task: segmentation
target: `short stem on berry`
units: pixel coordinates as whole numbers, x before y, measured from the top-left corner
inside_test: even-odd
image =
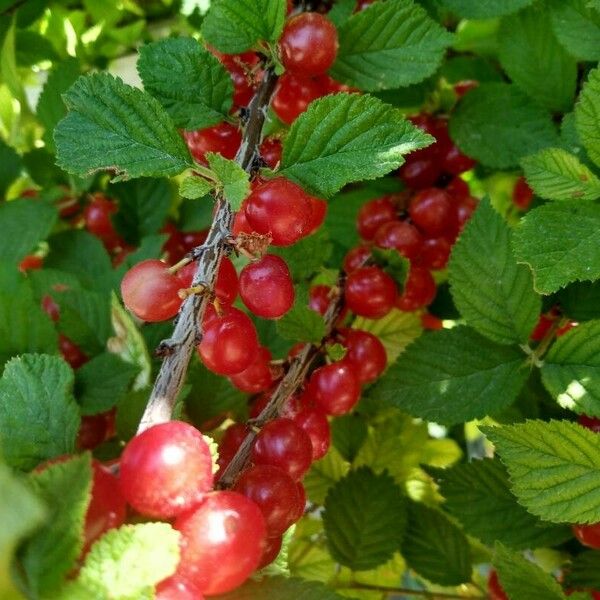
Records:
[[[193,260],[190,256],[186,256],[170,267],[169,266],[168,271],[171,275],[176,273],[191,262]]]

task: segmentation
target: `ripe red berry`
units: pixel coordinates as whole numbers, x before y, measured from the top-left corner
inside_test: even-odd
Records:
[[[278,177],[257,186],[246,199],[245,211],[248,222],[255,232],[271,236],[273,244],[277,246],[287,246],[293,244],[306,235],[311,219],[311,204],[307,195],[299,186],[282,177]]]
[[[393,307],[397,298],[397,290],[394,280],[377,266],[357,268],[348,275],[345,288],[345,299],[348,309],[358,315],[376,319],[385,316]]]
[[[338,39],[336,27],[323,15],[313,12],[305,12],[289,19],[285,26],[279,42],[282,62],[287,71],[306,76],[311,76],[325,73],[331,66],[335,60],[338,47]]]
[[[272,358],[271,353],[267,348],[261,347],[254,361],[243,371],[230,377],[231,382],[240,390],[246,393],[255,394],[268,389],[273,382],[273,376],[270,366],[270,362]]]
[[[437,289],[435,282],[431,274],[427,269],[413,265],[410,269],[403,292],[398,299],[397,306],[400,310],[408,312],[413,311],[428,305],[432,302],[435,297]]]
[[[85,226],[88,231],[102,240],[106,242],[109,246],[114,244],[118,236],[111,221],[111,215],[115,213],[117,209],[116,204],[112,201],[100,194],[96,194],[84,210],[84,216]]]
[[[426,234],[430,236],[436,236],[441,235],[455,227],[456,219],[456,214],[450,196],[443,190],[436,188],[428,188],[417,193],[411,200],[408,211],[413,223]]]
[[[240,296],[245,305],[255,314],[261,317],[269,319],[275,319],[284,315],[293,305],[295,294],[290,272],[285,261],[279,256],[268,254],[260,259],[245,266],[241,271],[239,280]]]
[[[343,360],[351,365],[355,375],[361,384],[369,383],[377,379],[383,372],[387,364],[387,356],[385,348],[381,342],[376,336],[369,332],[356,329],[340,329],[343,345],[348,349]]]
[[[24,273],[30,270],[38,270],[42,268],[43,264],[43,258],[39,256],[33,255],[27,255],[20,261],[19,266],[19,270]]]
[[[77,448],[81,450],[92,450],[115,435],[115,425],[116,409],[94,415],[86,415],[82,416],[81,423],[78,433],[76,444]]]
[[[218,463],[221,474],[233,458],[237,451],[249,432],[247,426],[241,423],[233,423],[224,432],[218,446]]]
[[[421,316],[421,323],[424,329],[431,330],[439,330],[443,329],[443,320],[434,315],[429,313],[423,313]]]
[[[462,229],[466,223],[471,217],[473,213],[477,207],[477,199],[473,197],[469,196],[465,198],[460,200],[456,208],[457,212],[457,223],[460,229]]]
[[[275,169],[281,161],[282,151],[282,143],[278,138],[268,137],[263,140],[260,146],[260,155],[268,167]]]
[[[348,362],[340,361],[316,369],[310,377],[308,389],[316,405],[327,414],[336,416],[348,413],[356,404],[360,395],[360,384],[353,369]]]
[[[521,176],[517,180],[513,189],[513,202],[518,208],[522,210],[526,210],[529,206],[533,198],[533,191],[526,182],[525,178]]]
[[[386,222],[377,229],[374,238],[375,245],[381,248],[395,249],[406,258],[413,259],[419,255],[423,242],[423,238],[418,229],[406,221],[395,220]]]
[[[315,285],[310,288],[309,293],[309,308],[323,316],[324,316],[331,302],[330,292],[331,294],[331,287],[326,285]]]
[[[389,195],[381,198],[369,201],[360,208],[357,218],[357,229],[360,236],[365,240],[372,240],[380,226],[387,222],[395,220],[397,216],[396,208]]]
[[[171,273],[162,261],[154,259],[147,259],[133,266],[125,275],[121,283],[121,291],[124,303],[137,317],[145,321],[154,322],[162,321],[174,317],[177,313],[183,300],[177,294],[181,286],[181,282]]]
[[[277,418],[265,424],[257,436],[252,450],[251,459],[255,464],[265,464],[274,466],[284,470],[293,480],[298,480],[306,473],[312,461],[312,446],[309,436],[297,425],[292,420],[285,418]]]
[[[369,248],[366,246],[361,245],[353,248],[347,252],[343,262],[343,268],[346,273],[349,273],[363,266],[367,259],[369,259],[371,255]]]
[[[443,237],[425,239],[419,256],[418,264],[428,269],[439,270],[445,267],[449,259],[452,247],[449,241]]]
[[[267,566],[275,561],[281,550],[282,542],[282,536],[277,536],[265,539],[265,545],[258,568],[261,569]]]
[[[584,525],[573,525],[572,528],[574,534],[581,544],[594,549],[600,549],[600,523],[594,523],[596,524]]]
[[[600,418],[587,416],[588,415],[580,415],[578,419],[578,423],[582,426],[596,433],[600,433]]]
[[[311,207],[311,212],[305,235],[309,235],[315,232],[324,222],[327,212],[328,205],[326,201],[312,196],[308,196]]]
[[[142,514],[153,517],[166,518],[176,516],[198,504],[213,485],[212,460],[209,447],[200,432],[189,424],[179,421],[171,421],[150,427],[130,440],[123,452],[120,463],[120,480],[123,494],[131,506]]]
[[[90,360],[89,358],[81,349],[81,348],[65,335],[59,333],[59,350],[64,359],[73,369],[77,369]]]
[[[204,600],[204,597],[194,585],[187,581],[177,577],[172,576],[160,583],[156,588],[155,600]]]
[[[490,573],[488,580],[488,591],[490,600],[510,600],[506,594],[500,584],[497,573],[494,569]]]
[[[205,366],[215,373],[223,375],[234,375],[243,371],[251,365],[259,348],[258,338],[254,325],[249,317],[241,311],[233,307],[226,307],[221,316],[216,315],[203,323],[203,336],[198,348],[198,352]]]
[[[455,175],[445,188],[445,191],[455,200],[460,201],[465,200],[470,197],[470,190],[468,184],[461,178]]]
[[[228,257],[223,257],[220,264],[215,284],[215,293],[220,302],[227,304],[232,304],[237,296],[238,292],[238,280],[237,273],[233,264]],[[177,272],[176,276],[180,283],[180,288],[187,288],[191,287],[193,279],[197,266],[196,262],[192,262],[187,265]]]
[[[306,432],[311,441],[312,447],[312,461],[319,460],[325,456],[329,448],[331,440],[331,433],[329,423],[325,414],[320,409],[304,408],[292,417],[293,421],[302,429]]]
[[[231,77],[234,87],[233,101],[234,105],[239,107],[248,105],[254,95],[256,86],[262,78],[262,71],[256,68],[260,61],[258,55],[252,52],[244,52],[246,53],[235,55],[217,55],[229,73]]]
[[[57,303],[53,300],[52,296],[46,294],[42,297],[41,304],[42,308],[45,313],[50,317],[52,321],[57,322],[60,317],[60,308]]]
[[[458,147],[453,143],[445,152],[442,156],[441,165],[444,171],[452,175],[458,175],[471,169],[475,166],[476,161],[462,153]]]
[[[232,229],[233,236],[237,236],[241,233],[245,233],[249,234],[253,232],[253,230],[248,221],[246,217],[245,206],[246,208],[246,201],[244,200],[239,210],[235,214]]]
[[[461,80],[454,85],[454,90],[458,97],[460,98],[466,94],[470,90],[479,86],[479,82],[475,80]]]
[[[233,159],[238,151],[242,138],[239,129],[230,123],[223,122],[217,125],[204,129],[193,131],[184,131],[184,138],[193,156],[199,163],[206,164],[205,154],[208,152],[213,152],[221,154],[224,158]]]
[[[406,160],[405,164],[401,166],[398,173],[400,178],[408,188],[415,190],[420,190],[434,185],[442,173],[442,170],[436,158],[415,156],[409,155]]]
[[[293,517],[294,522],[298,521],[304,514],[306,506],[306,492],[304,487],[301,482],[296,482],[298,492],[299,500],[297,507],[297,511]]]
[[[265,522],[261,512],[256,504],[237,492],[221,491],[209,495],[197,508],[178,517],[174,526],[182,534],[181,557],[176,575],[195,584],[202,593],[209,596],[228,592],[240,586],[252,573],[257,567],[261,558],[266,532]]]
[[[323,91],[321,87],[317,82],[310,78],[297,76],[290,73],[285,73],[279,80],[272,101],[272,107],[275,113],[281,121],[288,125],[292,123],[299,115],[305,111],[310,103],[323,95]]]
[[[233,490],[242,494],[251,500],[258,506],[262,513],[265,521],[268,537],[280,536],[292,525],[299,500],[296,483],[286,472],[272,465],[258,464],[247,468],[239,477],[234,485]]]

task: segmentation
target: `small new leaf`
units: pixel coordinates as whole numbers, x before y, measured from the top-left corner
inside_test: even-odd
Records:
[[[531,156],[524,158],[521,162],[528,183],[537,195],[545,199],[570,201],[575,200],[594,200],[600,197],[600,180],[587,166],[580,162],[576,156],[561,148],[547,148]]]
[[[524,423],[501,427],[486,427],[481,429],[495,445],[502,461],[508,468],[513,490],[519,501],[528,511],[546,521],[557,523],[597,523],[600,519],[600,503],[598,498],[600,483],[600,436],[574,422],[530,420]]]
[[[217,153],[207,152],[206,156],[209,166],[216,175],[219,181],[218,185],[222,192],[225,198],[231,205],[233,211],[239,210],[242,202],[250,192],[249,174],[234,161],[227,159]]]
[[[185,178],[181,183],[179,189],[179,193],[183,198],[192,199],[198,199],[203,197],[214,189],[214,182],[207,181],[209,180],[193,175]]]
[[[69,111],[67,115],[56,127],[54,137],[57,150],[57,164],[70,173],[81,175],[86,175],[103,170],[109,170],[122,179],[134,178],[144,176],[174,176],[193,164],[188,149],[166,111],[154,97],[137,89],[106,73],[81,76],[63,97]]]
[[[232,106],[233,84],[230,75],[216,57],[202,47],[194,38],[167,38],[141,47],[137,67],[146,91],[153,95],[166,109],[176,126],[189,130],[205,128],[216,124],[226,119]]]
[[[329,197],[348,183],[381,177],[403,163],[405,154],[430,145],[433,139],[405,119],[400,111],[371,96],[351,94],[333,94],[312,102],[307,111],[295,120],[284,143],[280,174],[291,179],[318,196]]]
[[[339,361],[343,359],[346,354],[347,350],[342,344],[338,343],[332,344],[326,344],[325,349],[326,355],[333,361]]]

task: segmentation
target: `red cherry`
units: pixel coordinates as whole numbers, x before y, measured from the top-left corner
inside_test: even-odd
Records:
[[[323,15],[313,12],[305,12],[291,18],[287,21],[279,42],[282,62],[287,71],[306,76],[323,74],[329,69],[335,60],[338,47],[338,39],[336,27]]]
[[[298,480],[306,473],[312,461],[312,446],[309,435],[291,420],[286,418],[277,418],[265,424],[257,436],[252,450],[251,459],[255,464],[265,464],[274,466],[284,470],[293,480]]]
[[[297,76],[286,72],[279,80],[272,101],[272,108],[279,119],[286,124],[291,124],[299,115],[305,111],[310,103],[323,95],[323,91],[317,82],[309,78]]]
[[[109,245],[114,244],[118,236],[111,221],[111,215],[115,213],[117,209],[116,204],[112,201],[100,194],[95,194],[91,202],[86,207],[83,214],[84,216],[85,226],[88,231],[102,240],[108,242]]]
[[[153,517],[166,518],[176,516],[198,504],[213,485],[212,460],[209,446],[199,431],[189,424],[179,421],[171,421],[150,427],[130,440],[124,450],[120,462],[120,475],[121,489],[129,504],[142,514]]]
[[[181,283],[168,269],[162,261],[154,259],[147,259],[133,266],[125,275],[121,283],[121,292],[124,303],[138,318],[150,322],[157,322],[172,318],[176,315],[182,303],[182,299],[178,295]]]
[[[596,524],[584,525],[573,525],[572,528],[574,534],[581,544],[594,549],[600,549],[600,523],[594,523]]]
[[[393,279],[379,268],[374,267],[361,267],[351,272],[347,277],[345,289],[345,299],[348,309],[360,316],[376,319],[385,316],[393,307],[397,298],[397,290]]]
[[[344,259],[343,264],[343,268],[346,273],[349,273],[363,266],[366,261],[370,258],[371,254],[369,248],[366,246],[360,245],[349,250]]]
[[[490,573],[488,580],[488,586],[489,600],[510,600],[506,594],[500,584],[497,573],[494,569]]]
[[[442,169],[447,173],[454,175],[458,175],[471,169],[475,166],[476,161],[462,153],[458,147],[453,143],[442,156],[441,165]]]
[[[242,269],[239,280],[240,296],[245,305],[256,315],[268,319],[276,319],[288,312],[294,303],[295,294],[290,272],[285,261],[279,256],[267,254],[260,259],[247,265]]]
[[[413,259],[419,255],[423,242],[423,238],[416,227],[405,221],[396,220],[385,223],[379,227],[374,237],[374,241],[375,245],[381,248],[395,249],[406,258]]]
[[[30,270],[38,270],[42,268],[43,264],[43,258],[35,255],[27,255],[20,261],[19,266],[19,270],[24,273]]]
[[[60,308],[50,295],[47,294],[42,297],[41,304],[43,311],[50,317],[52,321],[57,322],[60,317]]]
[[[548,332],[552,326],[554,322],[556,317],[550,312],[548,315],[544,314],[540,315],[538,322],[536,326],[530,335],[530,339],[534,341],[541,341]]]
[[[451,180],[446,187],[445,190],[452,198],[459,201],[464,200],[470,197],[470,190],[468,184],[461,178],[455,175]]]
[[[380,226],[397,218],[397,210],[389,195],[381,198],[369,201],[360,208],[357,218],[357,229],[360,236],[366,240],[372,240]]]
[[[203,325],[204,330],[202,339],[198,347],[198,352],[205,366],[215,373],[223,375],[234,375],[243,371],[251,365],[259,348],[257,333],[253,323],[245,313],[233,307],[227,307],[223,312],[222,316],[215,316],[206,320]]]
[[[437,238],[429,238],[424,241],[419,258],[418,264],[423,266],[428,269],[439,270],[445,267],[449,259],[452,247],[449,241],[443,237],[439,237]]]
[[[349,363],[353,370],[355,376],[361,384],[369,383],[375,380],[382,374],[386,367],[387,363],[387,354],[385,348],[379,339],[374,335],[368,332],[356,329],[341,329],[340,333],[342,337],[342,341],[347,350],[343,360]]]
[[[304,514],[306,506],[306,492],[304,487],[301,482],[296,482],[298,492],[299,500],[296,512],[293,516],[293,521],[295,522],[299,520]]]
[[[276,169],[281,161],[282,151],[282,144],[280,139],[272,137],[268,137],[264,139],[259,148],[261,157],[269,168]]]
[[[240,586],[257,567],[261,558],[266,532],[265,522],[261,512],[256,504],[237,492],[221,491],[209,495],[197,508],[178,517],[175,523],[175,528],[182,533],[181,558],[176,575],[195,584],[203,594],[211,596],[227,592]]]
[[[324,222],[327,212],[328,205],[326,201],[312,196],[308,196],[311,206],[311,212],[305,235],[309,235],[315,232]]]
[[[431,330],[439,330],[443,329],[443,321],[436,316],[429,313],[425,313],[421,315],[421,323],[424,329]]]
[[[260,61],[259,57],[254,53],[249,52],[241,55],[223,55],[228,56],[227,60],[222,61],[230,74],[234,87],[233,102],[235,106],[247,106],[250,102],[255,92],[256,87],[262,78],[262,70],[256,68]]]
[[[222,473],[226,467],[233,458],[242,443],[248,434],[249,430],[246,425],[239,423],[233,423],[224,432],[218,446],[218,464],[220,468],[220,473]]]
[[[156,588],[155,600],[204,600],[204,598],[198,589],[189,582],[174,576],[172,576],[160,583]]]
[[[228,257],[223,257],[220,264],[215,284],[215,293],[220,302],[227,304],[232,304],[237,296],[238,292],[238,280],[237,273],[233,264]],[[187,288],[191,287],[193,279],[197,266],[194,260],[177,272],[176,276],[180,283],[180,288]]]
[[[475,80],[461,80],[454,85],[454,90],[459,98],[463,97],[467,92],[479,86],[479,82]]]
[[[234,159],[242,140],[241,134],[238,128],[229,123],[224,122],[212,127],[194,131],[186,131],[182,134],[195,160],[202,164],[206,164],[205,153],[210,152],[220,153],[223,157],[230,159]]]
[[[521,176],[517,180],[514,187],[513,192],[513,202],[518,208],[522,210],[526,210],[529,206],[533,198],[533,191],[526,182],[525,178]]]
[[[437,160],[434,158],[415,156],[409,155],[404,165],[401,166],[398,173],[400,178],[408,188],[415,190],[419,190],[433,186],[440,176],[442,171]]]
[[[271,236],[273,245],[280,246],[287,246],[293,244],[306,235],[311,219],[311,204],[308,196],[299,186],[282,177],[278,177],[257,186],[246,199],[245,213],[249,224],[256,232]]]
[[[252,403],[250,407],[249,414],[250,418],[257,418],[267,405],[272,395],[272,390],[268,390],[258,396]]]
[[[309,293],[309,308],[323,316],[324,316],[331,302],[330,292],[331,294],[331,287],[326,285],[315,285],[310,288]]]
[[[278,536],[284,533],[293,523],[293,517],[296,512],[299,499],[296,483],[286,472],[274,466],[263,464],[257,464],[246,469],[239,477],[234,485],[233,490],[242,494],[254,502],[262,512],[266,525],[268,537]]]
[[[59,350],[64,359],[73,369],[77,369],[90,360],[89,357],[81,350],[82,349],[66,336],[59,334]]]
[[[237,236],[241,233],[251,234],[253,230],[248,221],[246,217],[245,206],[246,208],[246,201],[244,200],[241,205],[240,209],[235,213],[232,229],[233,236]]]
[[[267,348],[261,347],[255,359],[250,366],[240,373],[230,376],[231,382],[240,390],[246,393],[255,394],[263,391],[269,388],[273,382],[273,376],[270,367],[270,362],[272,358],[271,353]]]
[[[208,230],[201,230],[199,231],[181,232],[180,235],[181,243],[186,253],[203,244],[206,239],[208,234]]]
[[[456,220],[456,216],[450,196],[443,190],[436,188],[428,188],[417,193],[411,200],[408,211],[413,223],[426,234],[430,236],[436,236],[441,235],[455,226]]]
[[[437,289],[435,282],[430,272],[426,268],[415,266],[411,266],[403,293],[399,298],[396,305],[400,310],[408,312],[413,311],[428,305],[432,302],[435,297]]]
[[[258,568],[261,569],[267,566],[275,561],[281,550],[282,542],[282,536],[278,536],[265,539],[265,545]]]
[[[86,415],[82,416],[81,423],[78,433],[76,445],[79,450],[93,450],[102,443],[114,436],[116,432],[115,425],[116,409],[110,409],[112,410],[94,415]]]
[[[331,438],[331,433],[329,423],[325,414],[320,409],[305,408],[293,416],[293,420],[299,427],[305,431],[311,440],[312,448],[312,460],[314,461],[324,457],[329,449]]]
[[[327,414],[336,416],[348,413],[358,401],[360,394],[360,385],[353,368],[348,362],[340,361],[319,368],[314,371],[309,381],[309,391],[317,406]]]
[[[459,228],[463,228],[466,223],[471,217],[473,213],[477,207],[478,202],[476,198],[470,196],[461,200],[460,200],[457,206],[457,219]]]
[[[600,433],[600,418],[587,416],[588,415],[580,415],[578,419],[578,423],[582,426],[596,433]]]

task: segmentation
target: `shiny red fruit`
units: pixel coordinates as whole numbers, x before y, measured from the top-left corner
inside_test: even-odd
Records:
[[[345,301],[348,308],[357,315],[375,319],[385,316],[393,307],[397,299],[397,290],[394,280],[380,268],[374,267],[361,267],[351,272],[347,277],[345,289]]]
[[[269,168],[274,169],[278,166],[281,161],[282,151],[282,145],[281,140],[271,137],[267,137],[262,142],[259,149],[261,157]]]
[[[460,150],[455,144],[452,144],[441,157],[441,168],[447,173],[453,175],[459,175],[475,167],[476,161],[465,155]]]
[[[124,450],[120,462],[120,475],[121,489],[129,504],[143,515],[160,518],[169,518],[180,514],[198,504],[213,485],[212,461],[210,449],[200,432],[189,424],[179,421],[172,421],[152,426],[130,440]]]
[[[411,266],[404,290],[397,302],[397,306],[400,310],[408,312],[413,311],[428,305],[432,302],[435,297],[437,289],[435,282],[430,272],[426,268],[415,266]]]
[[[600,549],[600,523],[594,523],[596,524],[584,525],[573,525],[572,528],[574,534],[581,544],[594,549]]]
[[[330,292],[331,294],[331,287],[326,285],[315,285],[310,288],[309,293],[309,308],[323,316],[324,316],[331,302]]]
[[[461,200],[460,200],[456,208],[457,214],[457,220],[459,228],[463,228],[466,223],[471,217],[473,213],[477,207],[478,202],[476,198],[470,196]]]
[[[233,264],[228,257],[223,257],[220,264],[215,285],[215,293],[220,302],[227,304],[232,304],[236,299],[238,292],[238,280],[237,273]],[[194,275],[197,268],[196,261],[190,263],[177,272],[176,276],[180,283],[180,288],[187,288],[191,287]]]
[[[479,86],[479,82],[475,80],[461,80],[454,85],[454,90],[458,97],[460,98],[466,94],[469,91]]]
[[[187,581],[177,577],[173,576],[161,582],[156,588],[155,600],[203,600],[204,596],[200,592],[194,585]]]
[[[281,550],[282,544],[282,536],[266,538],[265,544],[259,565],[259,569],[263,568],[274,562]]]
[[[360,208],[357,218],[357,229],[360,236],[365,240],[372,240],[380,226],[390,221],[397,219],[397,212],[394,204],[389,196],[384,197],[372,200],[366,203]]]
[[[298,492],[299,500],[297,507],[296,513],[293,517],[294,522],[298,521],[304,514],[306,507],[306,492],[304,487],[301,482],[296,482]]]
[[[81,450],[92,450],[115,435],[116,431],[115,426],[116,409],[112,409],[106,412],[93,415],[86,415],[82,416],[76,443],[77,448]]]
[[[255,394],[267,390],[273,382],[273,377],[270,366],[270,362],[272,358],[271,353],[267,348],[261,347],[255,359],[250,366],[240,373],[230,376],[231,382],[240,390],[246,393]]]
[[[369,383],[374,381],[382,374],[386,367],[387,363],[387,354],[385,348],[378,337],[369,332],[356,329],[341,329],[340,333],[342,337],[342,342],[347,350],[343,360],[351,365],[355,375],[361,384]]]
[[[328,415],[337,416],[350,412],[357,402],[360,396],[360,384],[354,372],[354,368],[347,362],[339,361],[319,368],[314,371],[309,381],[309,392],[317,406]]]
[[[343,262],[343,268],[346,273],[349,273],[363,266],[366,261],[371,257],[371,253],[368,247],[361,245],[362,246],[357,246],[348,251]]]
[[[600,433],[600,418],[587,416],[588,415],[580,415],[578,419],[578,423],[582,426],[596,433]]]
[[[425,313],[421,315],[421,323],[424,329],[431,330],[439,330],[443,329],[443,321],[435,315],[429,313]]]
[[[161,260],[149,259],[137,264],[126,273],[121,283],[121,292],[125,306],[143,321],[156,322],[170,319],[176,315],[182,303],[182,299],[178,295],[181,284],[177,277],[170,273],[167,266]]]
[[[38,270],[42,268],[43,264],[43,258],[39,256],[33,255],[27,255],[20,261],[19,266],[19,270],[24,273],[30,270]]]
[[[449,195],[443,190],[436,188],[428,188],[417,193],[411,200],[408,211],[412,221],[421,231],[430,236],[437,236],[441,235],[455,227],[456,221],[456,213]]]
[[[488,588],[489,600],[510,600],[506,594],[500,584],[497,573],[494,569],[490,573],[488,580]]]
[[[278,177],[257,186],[245,200],[245,212],[249,225],[258,233],[271,236],[273,245],[280,246],[287,246],[293,244],[306,235],[310,224],[312,207],[308,195],[297,185],[282,177]]]
[[[189,149],[193,156],[199,163],[206,164],[205,153],[210,152],[220,153],[223,157],[230,159],[234,159],[242,140],[241,134],[238,128],[229,123],[224,122],[212,127],[194,131],[184,131],[184,137]]]
[[[405,164],[401,166],[398,173],[400,178],[408,188],[415,190],[419,190],[433,186],[443,172],[436,158],[423,157],[409,155],[406,160]]]
[[[318,409],[304,408],[291,418],[299,427],[305,431],[311,440],[312,448],[312,461],[319,460],[325,456],[330,446],[331,440],[331,433],[329,423],[324,412]]]
[[[192,582],[204,594],[208,596],[225,593],[239,587],[259,565],[266,536],[266,526],[261,512],[256,504],[239,493],[228,491],[221,491],[209,495],[197,508],[177,518],[174,527],[182,533],[181,556],[176,575]]]
[[[446,238],[442,237],[438,237],[436,238],[429,238],[424,241],[419,257],[418,264],[428,269],[437,270],[445,268],[449,259],[452,248],[452,246]]]
[[[262,513],[265,521],[268,537],[280,536],[292,525],[294,516],[297,510],[299,499],[296,483],[286,472],[272,465],[257,464],[246,469],[239,477],[232,490],[240,493],[251,500],[258,506]]]
[[[47,294],[42,297],[41,304],[43,311],[50,317],[52,321],[57,322],[60,317],[60,307],[53,299],[50,295]]]
[[[89,358],[81,349],[81,348],[66,336],[60,333],[58,342],[59,346],[59,350],[64,359],[73,369],[77,369],[90,360]]]
[[[273,110],[279,119],[286,124],[291,124],[299,115],[305,111],[310,103],[323,95],[323,91],[321,87],[317,82],[310,78],[297,76],[290,73],[285,73],[279,80],[273,97],[272,104]]]
[[[86,229],[91,233],[104,241],[112,242],[118,237],[111,220],[111,215],[115,213],[117,209],[116,203],[101,195],[97,194],[86,207],[83,214]]]
[[[533,198],[533,191],[526,182],[525,178],[521,176],[517,180],[514,187],[513,192],[513,202],[518,208],[522,210],[526,210],[529,206]]]
[[[396,220],[385,223],[379,227],[374,237],[374,244],[380,248],[395,249],[406,258],[411,259],[415,259],[420,253],[423,243],[423,237],[415,226],[405,221]]]
[[[292,420],[285,418],[277,418],[264,425],[256,438],[251,455],[251,460],[256,464],[264,464],[278,467],[288,474],[293,480],[299,480],[308,470],[312,461],[312,446],[309,436],[297,425]]]
[[[454,199],[458,201],[464,200],[470,197],[470,190],[468,184],[461,178],[455,175],[445,188],[445,191]]]
[[[313,12],[305,12],[289,19],[285,26],[279,42],[282,63],[287,70],[293,73],[306,76],[312,76],[325,73],[331,66],[335,60],[338,47],[338,39],[336,27],[323,15]]]
[[[328,206],[326,201],[312,196],[308,196],[311,206],[311,213],[305,235],[309,235],[317,231],[324,221],[327,213]]]
[[[227,307],[223,312],[222,316],[216,316],[204,322],[202,339],[198,347],[198,352],[205,366],[215,373],[223,375],[234,375],[243,371],[251,365],[259,349],[258,337],[254,325],[249,317],[241,311],[232,307]]]
[[[241,423],[234,423],[225,430],[221,439],[218,445],[218,463],[221,473],[231,461],[242,443],[250,431],[247,426]]]
[[[253,231],[253,229],[248,222],[245,211],[246,201],[245,203],[245,199],[239,210],[235,213],[234,220],[232,228],[232,234],[237,237],[241,233],[251,234]]]

